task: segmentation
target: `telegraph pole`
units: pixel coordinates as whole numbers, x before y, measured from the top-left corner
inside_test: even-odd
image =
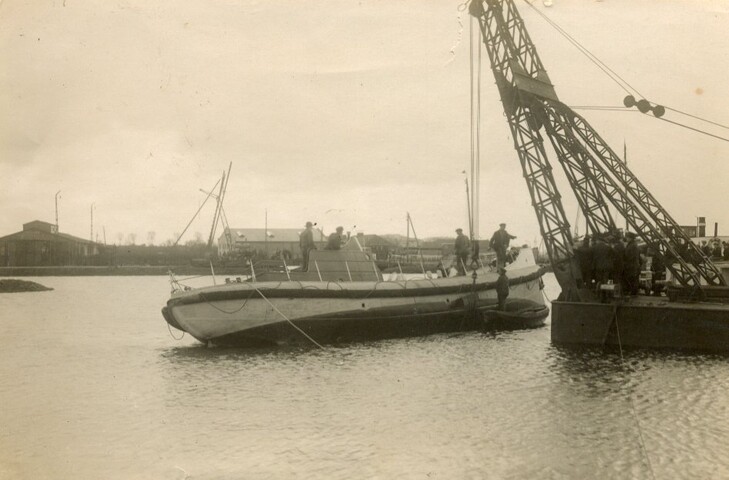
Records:
[[[92,203],[90,209],[90,240],[93,244],[93,215],[94,207],[95,203]]]
[[[59,229],[58,207],[58,200],[61,190],[59,190],[55,195],[55,217],[56,229],[56,233],[58,233]]]

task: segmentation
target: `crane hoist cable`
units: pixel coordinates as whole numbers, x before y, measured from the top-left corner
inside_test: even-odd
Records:
[[[628,94],[636,94],[642,98],[646,98],[642,94],[602,61],[579,42],[560,26],[537,8],[526,0],[524,0],[531,8],[559,33],[564,37],[584,55]]]
[[[523,1],[560,34],[565,38],[621,88],[630,95],[635,94],[642,98],[646,98],[641,93],[619,75],[585,47],[554,21],[527,0]],[[729,142],[729,139],[710,133],[704,130],[686,125],[682,123],[665,119],[659,115],[655,115],[656,118],[667,122],[720,140]],[[729,130],[729,126],[724,125],[671,107],[664,106],[663,108],[670,110],[676,113]],[[583,106],[579,107],[570,107],[574,109],[627,111],[622,107],[590,107]]]

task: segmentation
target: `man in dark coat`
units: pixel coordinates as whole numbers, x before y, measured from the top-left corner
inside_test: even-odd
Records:
[[[470,241],[468,237],[464,235],[462,229],[456,229],[457,236],[455,242],[455,252],[457,264],[457,268],[460,274],[464,275],[466,274],[465,269],[470,253]]]
[[[340,250],[342,245],[344,242],[343,227],[340,226],[336,228],[336,232],[329,235],[327,244],[326,249],[329,250]]]
[[[711,259],[713,260],[717,260],[717,261],[722,259],[722,249],[721,244],[718,239],[715,239],[713,243],[712,250]]]
[[[640,251],[634,234],[629,233],[627,236],[628,242],[625,248],[624,257],[624,282],[627,288],[627,292],[631,295],[637,295],[639,290],[639,283],[641,266]]]
[[[590,236],[586,235],[582,243],[575,251],[579,262],[583,283],[585,287],[589,288],[591,287],[594,274],[594,262],[593,253]]]
[[[300,235],[300,248],[302,252],[303,262],[302,271],[308,271],[308,265],[309,255],[310,251],[316,249],[316,246],[314,242],[313,231],[313,225],[310,221],[306,223],[306,227],[304,231]]]
[[[612,258],[612,249],[601,236],[596,236],[593,248],[593,254],[595,273],[595,281],[599,284],[605,284],[608,280],[612,278],[613,259]]]
[[[613,269],[612,274],[613,283],[620,286],[621,292],[625,292],[627,290],[627,286],[625,282],[624,270],[625,252],[625,245],[619,235],[617,238],[614,238],[611,244],[612,250]]]
[[[654,295],[660,296],[663,289],[663,282],[666,277],[666,268],[664,258],[653,249],[649,249],[648,255],[652,256],[651,269],[652,275],[651,290]]]
[[[517,237],[508,233],[505,228],[506,224],[501,222],[500,228],[493,233],[489,245],[496,252],[497,258],[497,265],[500,267],[505,267],[507,255],[510,240]]]
[[[509,280],[506,274],[506,269],[502,267],[499,267],[498,272],[499,276],[496,282],[496,289],[498,301],[498,311],[505,311],[505,306],[506,300],[509,295]]]

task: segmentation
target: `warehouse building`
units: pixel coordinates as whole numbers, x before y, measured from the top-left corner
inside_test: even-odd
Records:
[[[103,263],[101,252],[103,246],[85,239],[58,232],[57,226],[47,222],[36,220],[23,224],[23,230],[0,238],[0,266],[37,266],[94,265]]]

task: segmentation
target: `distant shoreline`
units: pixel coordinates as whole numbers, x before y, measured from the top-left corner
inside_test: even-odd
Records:
[[[171,271],[177,275],[210,275],[212,270],[208,267],[199,267],[186,265],[178,266],[59,266],[37,267],[0,267],[0,277],[33,277],[56,276],[157,276],[166,275]],[[248,266],[226,267],[215,267],[215,275],[242,275],[248,271]]]

